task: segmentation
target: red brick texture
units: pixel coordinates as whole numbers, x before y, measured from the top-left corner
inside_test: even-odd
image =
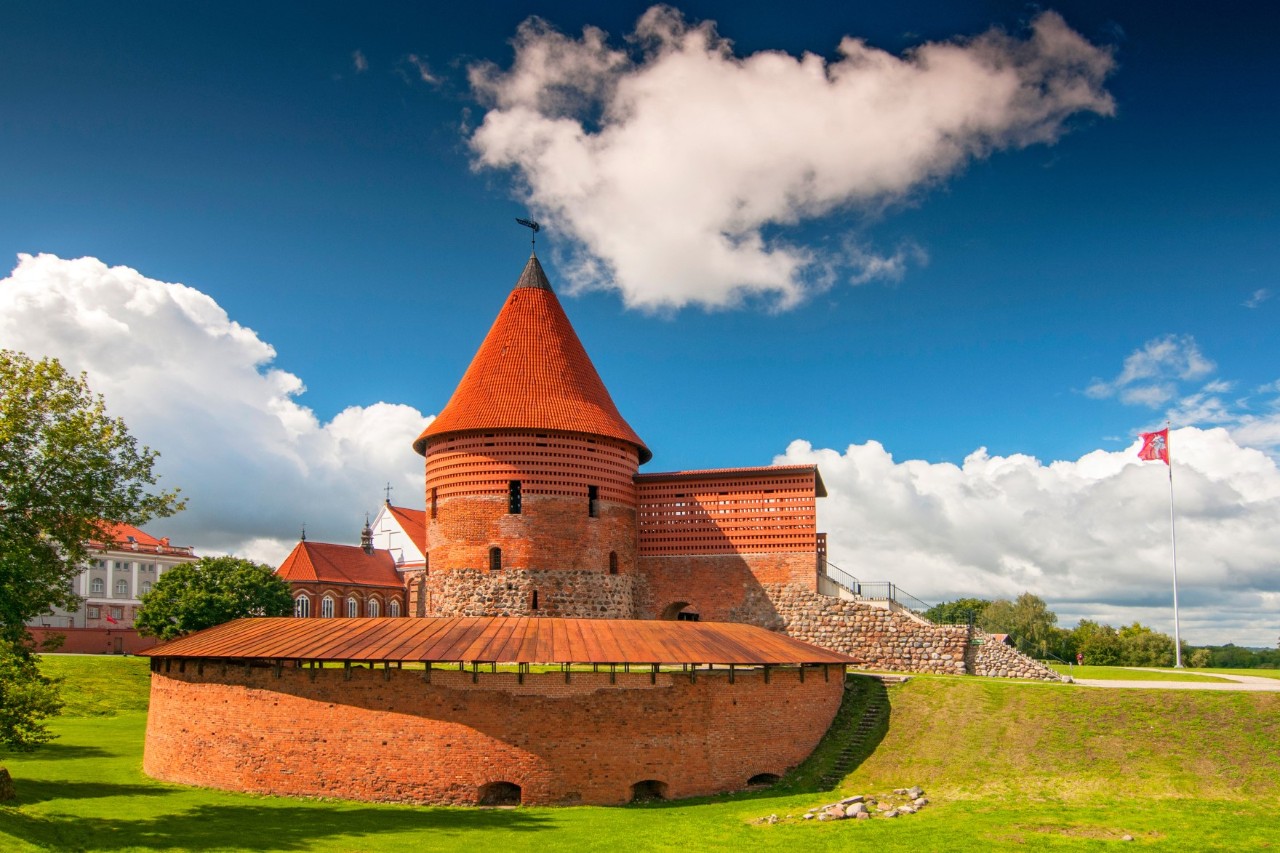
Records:
[[[39,646],[49,638],[62,637],[63,641],[56,651],[62,653],[93,654],[136,654],[155,646],[158,641],[152,637],[143,637],[133,628],[39,628],[28,628],[28,633]]]
[[[743,622],[773,629],[780,628],[782,623],[764,588],[763,584],[786,584],[811,591],[816,585],[815,555],[812,550],[788,553],[643,556],[638,559],[639,574],[646,579],[649,600],[637,603],[637,615],[641,618],[675,618],[669,611],[675,604],[683,602],[703,620]]]
[[[249,792],[416,803],[476,804],[481,786],[498,781],[519,785],[523,804],[627,803],[636,783],[648,780],[664,783],[667,797],[680,798],[740,789],[757,773],[781,774],[808,756],[829,726],[841,701],[844,678],[841,667],[810,667],[801,675],[794,669],[737,671],[731,684],[729,672],[659,673],[653,685],[650,674],[573,672],[568,685],[560,672],[526,674],[521,685],[515,673],[472,673],[435,669],[428,684],[421,670],[352,669],[348,681],[342,669],[253,668],[192,662],[153,674],[144,763],[145,773],[169,781]]]

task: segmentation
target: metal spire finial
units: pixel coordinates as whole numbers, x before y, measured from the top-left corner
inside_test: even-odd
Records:
[[[515,218],[517,223],[525,227],[531,229],[531,244],[534,254],[536,254],[536,235],[541,229],[541,225],[534,220],[522,218]]]
[[[304,542],[306,541],[306,531],[305,520],[302,524],[300,540]]]
[[[392,484],[388,481],[384,489],[386,496],[386,505],[391,506],[391,493],[393,490]]]

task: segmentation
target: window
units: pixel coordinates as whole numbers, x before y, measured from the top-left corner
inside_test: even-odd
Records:
[[[400,617],[400,608],[398,600],[392,600],[388,606],[388,617]]]
[[[614,575],[618,574],[618,559],[616,551],[611,551],[609,555],[609,574]]]
[[[489,548],[489,571],[492,573],[500,572],[502,569],[502,556],[501,549],[497,546]]]
[[[91,594],[97,594],[102,595],[105,591],[105,584],[103,578],[93,578],[90,585],[90,590]]]
[[[530,610],[535,611],[539,609],[538,590],[533,590],[531,595],[530,604]]]
[[[588,487],[588,516],[594,518],[598,516],[598,486],[593,485]]]
[[[295,600],[295,607],[294,609],[295,617],[304,618],[310,617],[311,613],[310,598],[305,595],[300,595]]]
[[[509,482],[508,502],[508,514],[522,514],[522,491],[521,482],[517,480],[513,480]]]
[[[116,581],[115,586],[115,597],[128,597],[128,580],[121,579]]]
[[[330,596],[326,595],[322,600],[321,605],[321,610],[320,614],[322,618],[334,618],[335,614],[335,600]]]
[[[352,618],[359,616],[359,604],[355,597],[349,597],[347,600],[347,617]]]
[[[371,599],[367,605],[367,615],[370,617],[378,617],[381,615],[380,610],[380,602],[376,599]]]
[[[110,610],[112,618],[116,620],[120,620],[124,617],[123,608],[121,607],[111,607]]]
[[[437,518],[437,511],[438,507],[437,496],[437,487],[432,487],[430,494],[430,518],[433,519]]]
[[[152,585],[151,581],[143,581],[141,584],[141,590],[142,594],[146,594],[151,591]]]
[[[100,619],[100,607],[96,606],[89,606],[87,609],[87,617],[90,619]]]

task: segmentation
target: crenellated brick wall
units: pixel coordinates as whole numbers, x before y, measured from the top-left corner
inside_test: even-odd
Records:
[[[415,803],[476,804],[483,785],[499,781],[519,785],[524,804],[625,803],[637,782],[657,781],[670,799],[741,789],[756,774],[781,774],[807,757],[831,723],[843,695],[843,669],[810,668],[803,674],[792,668],[735,672],[659,673],[653,685],[650,674],[574,672],[567,685],[561,672],[526,674],[521,685],[515,673],[472,673],[435,669],[428,684],[421,670],[352,669],[348,681],[342,669],[261,668],[192,662],[153,674],[144,763],[145,773],[169,781],[249,792]]]

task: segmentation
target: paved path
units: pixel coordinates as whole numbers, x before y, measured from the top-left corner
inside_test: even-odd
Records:
[[[1280,679],[1254,676],[1215,674],[1211,676],[1223,682],[1192,681],[1120,680],[1098,679],[1076,679],[1075,683],[1084,686],[1095,687],[1190,690],[1244,691],[1261,692],[1280,692]],[[1167,672],[1169,670],[1150,670],[1135,667],[1130,669]]]

